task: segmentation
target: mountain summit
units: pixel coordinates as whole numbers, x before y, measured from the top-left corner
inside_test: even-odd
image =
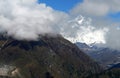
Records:
[[[55,37],[47,36],[43,36],[37,41],[30,41],[10,39],[5,39],[1,38],[0,43],[1,48],[0,53],[0,62],[3,69],[7,68],[9,69],[4,72],[8,71],[7,72],[6,76],[7,74],[9,77],[16,78],[81,78],[86,77],[90,74],[93,73],[97,73],[102,70],[101,69],[97,63],[92,60],[85,54],[81,51],[79,49],[75,44],[73,44],[67,40],[60,36]],[[0,75],[2,75],[1,72]]]

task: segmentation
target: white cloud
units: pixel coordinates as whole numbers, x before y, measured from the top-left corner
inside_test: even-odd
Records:
[[[110,30],[104,27],[105,28],[99,28],[99,29],[93,26],[92,26],[91,22],[92,24],[92,20],[90,18],[86,18],[82,16],[79,16],[77,17],[73,20],[67,23],[66,21],[67,25],[63,25],[65,26],[69,26],[69,30],[71,31],[68,31],[64,30],[63,33],[67,39],[73,42],[73,43],[76,42],[83,42],[88,44],[89,45],[93,43],[100,44],[105,44],[106,42],[106,41],[105,37],[106,33]]]
[[[51,7],[47,6],[46,5],[42,3],[43,4],[38,4],[36,0],[0,0],[0,30],[8,33],[6,34],[8,35],[18,39],[28,39],[30,40],[37,39],[40,34],[50,33],[57,32],[55,29],[57,24],[61,19],[61,16],[63,20],[67,15],[67,14],[53,10]]]
[[[77,6],[73,8],[72,13],[75,14],[80,14],[90,16],[104,16],[110,13],[113,13],[120,12],[120,5],[119,7],[120,3],[119,0],[84,0],[83,3],[78,3],[80,4],[76,5]]]

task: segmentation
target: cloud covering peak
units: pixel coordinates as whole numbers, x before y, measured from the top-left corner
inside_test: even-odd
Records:
[[[11,0],[13,1],[9,0],[0,0],[0,32],[3,32],[7,33],[8,36],[11,36],[18,39],[27,39],[34,40],[38,38],[38,36],[42,34],[42,35],[46,33],[51,33],[58,32],[55,29],[55,25],[61,20],[61,16],[67,16],[64,13],[53,10],[51,7],[47,6],[44,4],[43,3],[39,4],[38,4],[36,0]]]
[[[72,15],[76,16],[80,14],[85,17],[87,17],[91,18],[92,22],[91,21],[91,26],[97,30],[99,30],[103,32],[99,32],[99,34],[99,35],[102,34],[99,38],[98,35],[95,36],[94,32],[95,33],[97,34],[98,33],[97,31],[96,33],[93,29],[92,31],[91,29],[92,35],[94,35],[95,39],[97,37],[98,38],[101,40],[105,41],[104,46],[109,47],[111,48],[120,50],[120,31],[119,26],[120,28],[119,18],[117,21],[112,18],[114,17],[110,16],[111,14],[116,15],[118,13],[120,13],[120,4],[119,0],[83,0],[83,2],[82,3],[78,3],[70,12]],[[91,35],[90,37],[86,36],[86,37],[85,41],[86,40],[90,39]],[[90,34],[91,33],[87,33],[86,35]],[[104,30],[105,28],[105,32]],[[107,32],[106,30],[107,28]]]

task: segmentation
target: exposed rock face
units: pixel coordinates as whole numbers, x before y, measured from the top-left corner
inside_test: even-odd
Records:
[[[71,43],[60,36],[56,37],[52,37],[44,36],[40,38],[39,41],[20,41],[12,39],[9,39],[6,43],[6,40],[2,40],[0,41],[1,45],[5,42],[4,46],[1,47],[0,54],[0,63],[10,65],[12,65],[14,66],[18,69],[14,71],[18,71],[13,75],[14,77],[15,78],[83,78],[92,73],[97,73],[101,71],[101,69],[97,63],[93,61],[85,54],[82,51],[81,52],[77,46]]]

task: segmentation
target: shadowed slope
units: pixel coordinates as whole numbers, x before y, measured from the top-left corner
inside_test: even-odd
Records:
[[[17,71],[17,72],[15,75],[11,74],[12,75],[16,78],[19,78],[20,76],[24,78],[82,78],[92,73],[97,73],[101,71],[101,69],[98,64],[93,61],[85,54],[81,51],[80,52],[79,48],[75,45],[66,40],[60,36],[56,37],[52,37],[44,36],[40,38],[39,41],[20,41],[12,39],[8,40],[7,42],[2,48],[0,52],[0,62],[3,64],[12,65],[16,67]]]

